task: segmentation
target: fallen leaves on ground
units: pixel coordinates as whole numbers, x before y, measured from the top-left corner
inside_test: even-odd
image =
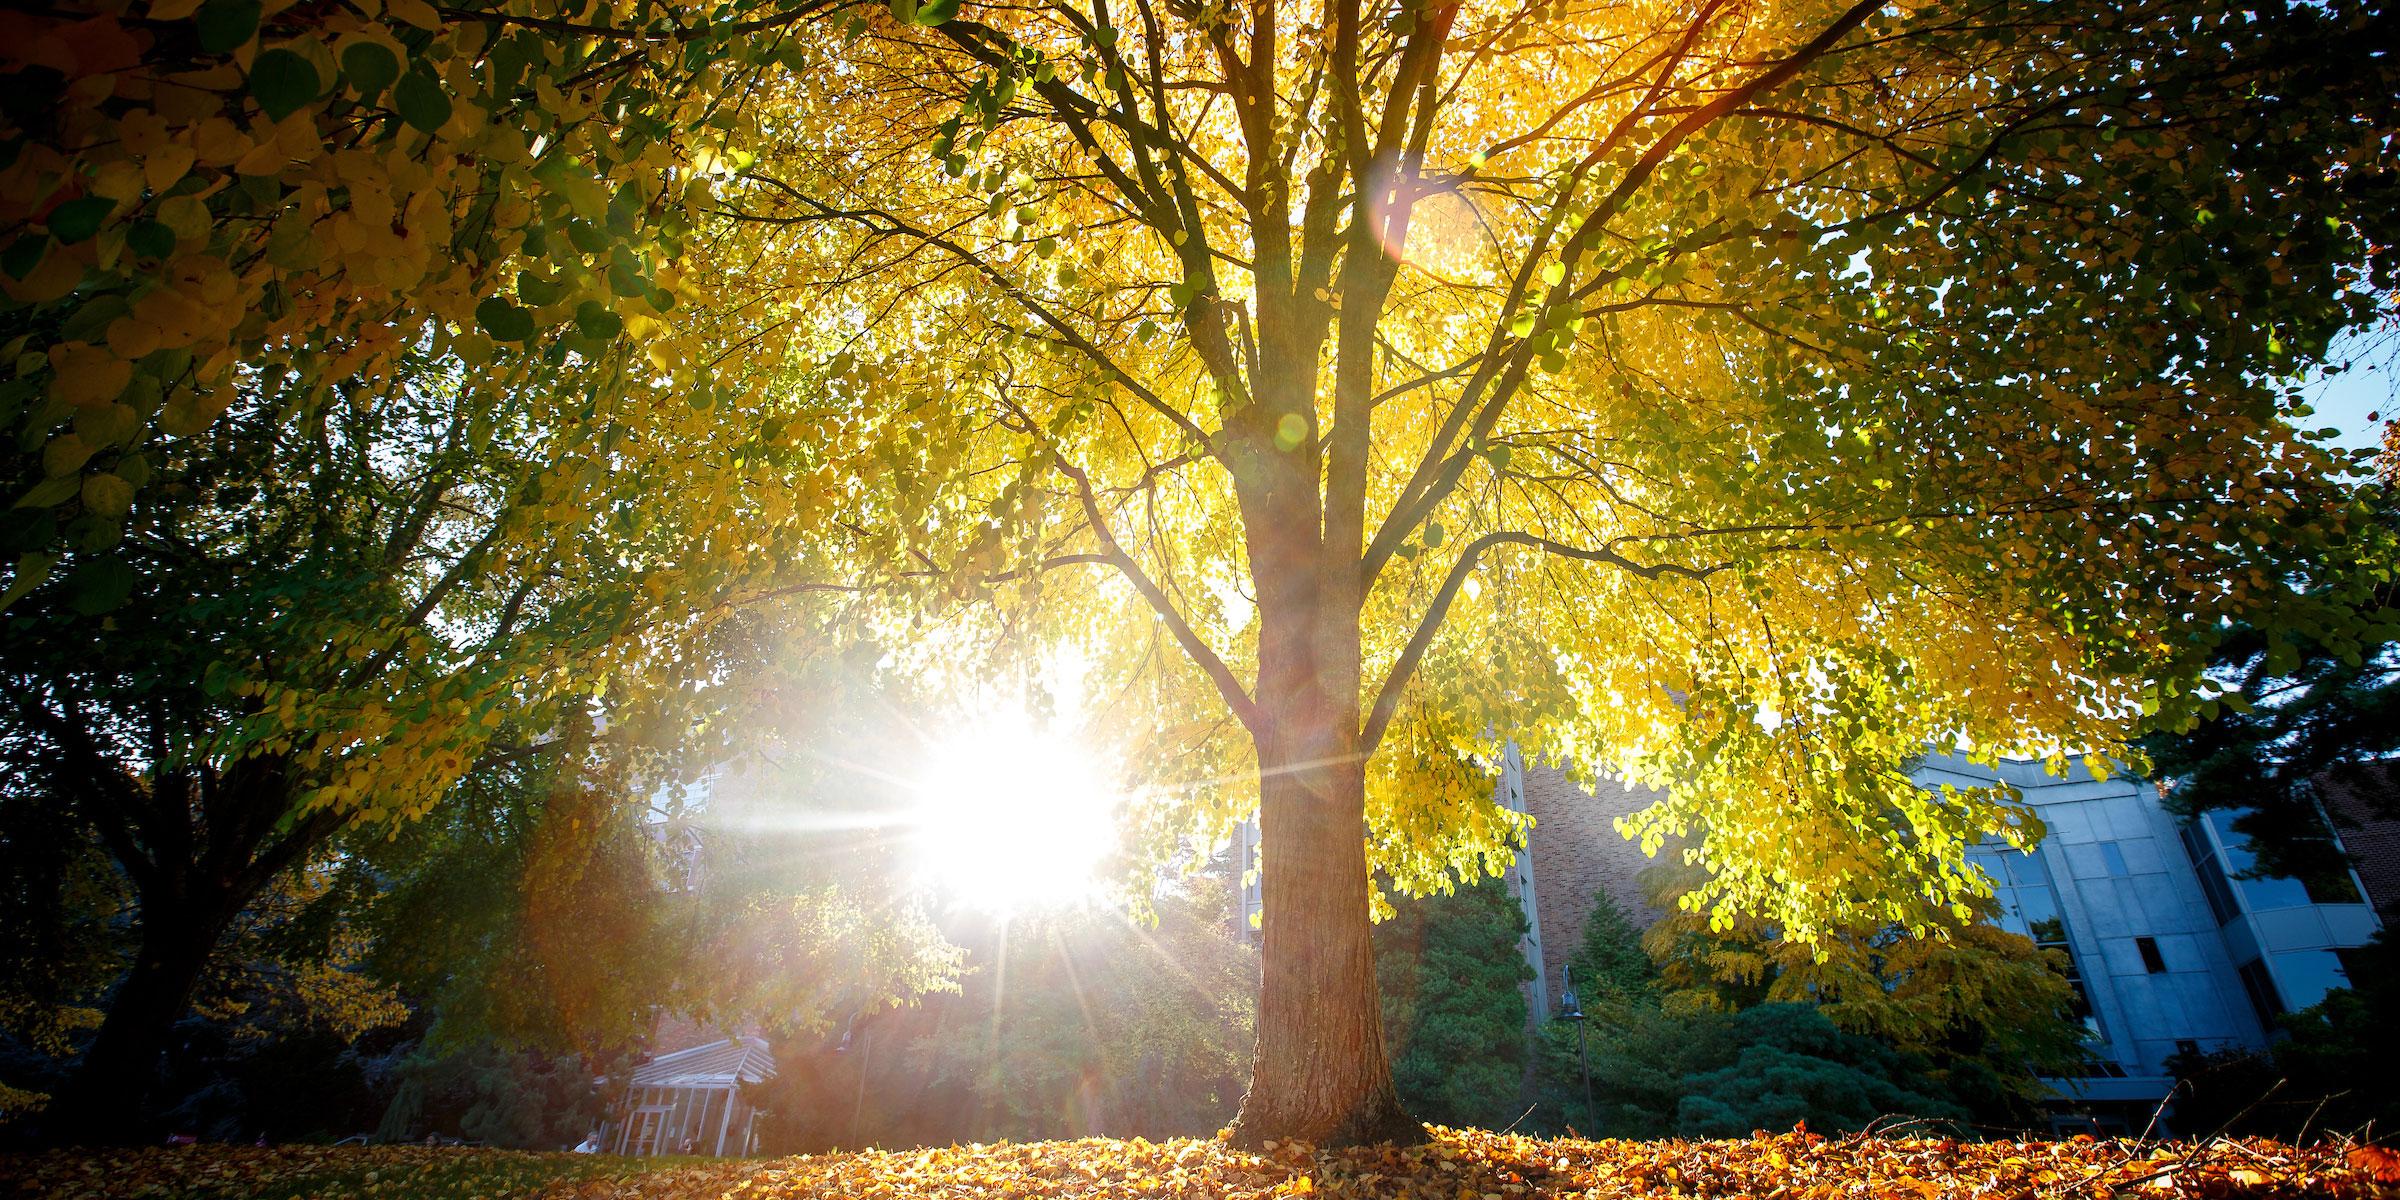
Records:
[[[800,1156],[773,1160],[644,1160],[467,1149],[201,1146],[0,1157],[0,1200],[169,1197],[221,1200],[923,1200],[1265,1200],[1288,1197],[1430,1200],[1542,1200],[1571,1197],[1748,1197],[1765,1200],[2069,1197],[2096,1200],[2400,1200],[2394,1156],[2380,1148],[2332,1145],[2297,1148],[2266,1140],[2218,1139],[2199,1144],[2102,1140],[1969,1142],[1934,1138],[1822,1137],[1802,1132],[1724,1141],[1588,1141],[1440,1129],[1430,1145],[1324,1151],[1293,1142],[1252,1154],[1207,1140],[1105,1139]]]

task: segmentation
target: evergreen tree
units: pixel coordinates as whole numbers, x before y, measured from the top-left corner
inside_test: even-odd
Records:
[[[1613,896],[1604,889],[1595,893],[1593,909],[1585,924],[1582,941],[1569,960],[1579,998],[1586,1012],[1656,1004],[1651,985],[1658,977],[1657,967],[1642,947],[1642,930]]]
[[[1883,1116],[1905,1116],[1965,1120],[1968,1111],[1943,1098],[1940,1084],[1927,1075],[1924,1060],[1836,1027],[1816,1005],[1771,1002],[1732,1016],[1722,1046],[1738,1047],[1732,1061],[1714,1070],[1685,1076],[1673,1130],[1686,1137],[1740,1137],[1758,1129],[1785,1130],[1805,1119],[1812,1128],[1828,1132],[1863,1128]]]
[[[1442,1125],[1503,1128],[1523,1113],[1519,1098],[1525,1079],[1527,1006],[1521,985],[1535,976],[1518,949],[1529,927],[1519,905],[1502,881],[1486,880],[1445,894],[1398,901],[1395,916],[1376,927],[1374,939],[1385,1030],[1396,1087],[1411,1111]]]
[[[2194,819],[2211,810],[2234,811],[2233,831],[2247,838],[2258,875],[2297,878],[2324,901],[2357,901],[2347,859],[2331,828],[2319,783],[2330,780],[2346,785],[2381,818],[2400,817],[2400,803],[2377,781],[2378,761],[2400,750],[2400,658],[2391,645],[2400,632],[2399,595],[2388,560],[2330,551],[2308,566],[2298,584],[2313,596],[2351,612],[2356,621],[2315,632],[2237,626],[2213,648],[2208,670],[2218,696],[2176,728],[2153,733],[2140,742],[2157,776],[2170,782],[2165,801],[2180,816]],[[2375,515],[2369,539],[2400,524],[2385,491],[2366,487],[2358,501]],[[2387,451],[2386,472],[2397,461]]]
[[[2172,1118],[2179,1133],[2201,1137],[2216,1130],[2299,1141],[2312,1130],[2324,1135],[2367,1134],[2400,1126],[2400,1091],[2389,1071],[2362,1070],[2363,1064],[2400,1062],[2400,950],[2387,927],[2374,941],[2345,957],[2352,986],[2329,991],[2317,1005],[2279,1018],[2285,1036],[2267,1050],[2178,1055],[2166,1064],[2179,1080]]]

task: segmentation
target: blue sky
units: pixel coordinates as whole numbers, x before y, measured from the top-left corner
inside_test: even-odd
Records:
[[[2349,369],[2330,378],[2315,374],[2304,389],[2316,414],[2300,423],[2306,428],[2336,427],[2344,432],[2337,444],[2350,448],[2379,446],[2383,422],[2368,419],[2376,413],[2387,419],[2400,415],[2400,330],[2388,326],[2337,339],[2329,349],[2329,363],[2338,366],[2347,361]]]

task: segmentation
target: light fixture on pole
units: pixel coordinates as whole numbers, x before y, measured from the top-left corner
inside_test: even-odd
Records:
[[[1572,965],[1563,967],[1564,983],[1558,1019],[1573,1021],[1577,1028],[1579,1057],[1586,1108],[1586,1137],[1591,1137],[1596,1126],[1586,1039],[1585,1017],[1572,984]]]
[[[851,1148],[855,1150],[863,1148],[859,1143],[859,1134],[868,1069],[871,1061],[872,1031],[871,1026],[861,1038],[858,1066],[859,1075],[850,1133]],[[852,1033],[860,1014],[866,1010],[862,1007],[854,1010],[846,1024],[840,1044],[835,1047],[837,1054],[851,1050]]]

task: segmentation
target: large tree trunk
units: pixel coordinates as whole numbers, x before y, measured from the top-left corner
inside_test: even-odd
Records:
[[[240,907],[224,898],[196,903],[186,896],[172,902],[146,896],[141,908],[142,935],[132,968],[117,990],[93,1042],[83,1052],[73,1078],[43,1123],[49,1142],[93,1145],[138,1143],[153,1140],[146,1103],[158,1087],[163,1060],[173,1045],[176,1024],[188,1010],[195,990],[210,956]]]
[[[1236,1143],[1254,1147],[1269,1139],[1295,1139],[1320,1145],[1420,1142],[1425,1131],[1399,1104],[1385,1049],[1370,933],[1370,885],[1365,854],[1364,758],[1360,752],[1356,613],[1342,611],[1345,589],[1326,579],[1313,548],[1252,538],[1253,564],[1260,583],[1261,632],[1257,702],[1264,720],[1255,735],[1260,772],[1262,979],[1252,1084],[1232,1129]]]
[[[253,756],[222,776],[170,776],[142,790],[124,784],[133,774],[104,763],[94,768],[84,807],[138,892],[140,941],[128,974],[119,984],[93,1042],[83,1051],[72,1078],[41,1124],[46,1141],[124,1145],[151,1140],[150,1109],[178,1022],[186,1015],[203,972],[236,919],[271,882],[341,827],[348,818],[327,808],[282,825],[294,802],[288,763],[278,756]]]

